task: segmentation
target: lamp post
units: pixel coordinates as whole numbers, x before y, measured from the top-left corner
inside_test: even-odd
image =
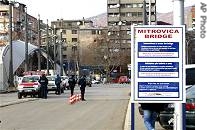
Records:
[[[25,71],[28,71],[28,32],[27,34],[28,30],[28,22],[27,13],[27,9],[26,7],[25,14]]]
[[[41,70],[41,36],[40,23],[40,15],[38,15],[38,70]]]
[[[10,52],[10,60],[9,64],[10,62],[9,67],[9,87],[14,87],[14,83],[13,80],[14,82],[13,71],[13,53],[12,38],[12,5],[10,4],[12,4],[10,0],[9,3],[9,38]]]
[[[62,47],[63,43],[62,36],[62,28],[60,31],[60,45],[59,43],[60,47],[59,49],[61,50],[59,50],[60,54],[60,76],[64,75],[63,74],[63,54]]]
[[[79,64],[80,58],[80,36],[79,38],[80,32],[80,27],[81,23],[79,20],[77,23],[78,34],[77,45],[77,50],[76,48],[77,52],[76,59],[77,63],[76,61],[78,70],[78,75],[80,78],[80,64],[79,66],[80,62]],[[84,18],[82,23],[83,23],[84,26]]]
[[[56,60],[57,62],[56,53],[56,25],[54,25],[53,28],[53,34],[55,35],[53,35],[54,49],[54,73],[56,70]]]
[[[76,77],[77,68],[77,64],[76,61],[77,63],[76,57],[76,53],[75,53],[77,49],[77,47],[75,43],[72,47],[73,54],[74,60],[74,73]]]
[[[47,25],[46,30],[47,36],[46,37],[47,51],[47,75],[49,75],[49,31],[48,33],[49,29],[48,24],[48,18],[47,21]]]

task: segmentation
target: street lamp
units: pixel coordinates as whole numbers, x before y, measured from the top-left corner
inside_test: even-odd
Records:
[[[40,72],[41,68],[41,36],[40,23],[40,15],[38,15],[38,69]]]
[[[53,35],[54,33],[53,37],[54,47],[54,52],[53,50],[54,54],[54,71],[56,71],[56,60],[57,62],[56,53],[56,25],[54,25],[53,28]]]
[[[73,55],[74,59],[74,73],[76,77],[77,67],[77,60],[76,53],[75,53],[77,50],[77,45],[75,43],[72,47],[73,54],[74,56]]]
[[[77,22],[78,35],[76,36],[78,36],[77,43],[77,47],[78,45],[77,49],[78,47],[77,52],[76,58],[77,62],[78,74],[79,78],[80,76],[80,64],[79,66],[80,62],[79,64],[80,60],[80,36],[79,38],[80,32],[80,28],[81,22],[79,21]],[[83,20],[83,25],[84,23],[84,18]]]
[[[49,31],[48,33],[49,29],[48,24],[48,18],[47,21],[46,33],[47,33],[46,39],[47,47],[47,75],[49,75]]]
[[[25,71],[28,71],[28,23],[27,12],[27,8],[26,6],[25,13]]]
[[[13,53],[12,38],[12,5],[10,4],[12,4],[10,0],[9,3],[9,38],[10,52],[10,58],[9,73],[9,87],[14,87],[14,83],[13,80],[14,82],[13,71]]]
[[[60,57],[60,76],[64,75],[63,74],[63,51],[62,50],[63,46],[62,48],[63,43],[62,36],[62,28],[60,31],[60,45],[59,43],[60,46],[59,51],[60,55],[59,53]]]

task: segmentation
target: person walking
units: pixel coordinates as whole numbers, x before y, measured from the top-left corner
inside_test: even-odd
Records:
[[[74,90],[76,82],[76,80],[74,76],[75,75],[70,75],[69,80],[68,81],[71,92],[71,96],[75,95],[74,94]]]
[[[141,103],[141,107],[143,111],[143,113],[144,123],[147,130],[155,130],[155,122],[157,118],[159,112],[164,110],[166,104],[164,103]]]
[[[78,84],[80,85],[81,95],[81,99],[82,101],[86,101],[84,97],[86,85],[87,84],[86,81],[86,75],[83,75],[79,80]]]
[[[45,75],[46,74],[42,74],[42,75],[39,80],[38,82],[41,84],[40,91],[41,94],[40,95],[41,98],[43,98],[47,99],[47,90],[48,80]]]
[[[56,94],[60,95],[61,91],[61,89],[60,85],[62,81],[61,82],[61,78],[57,73],[57,77],[55,79],[55,83],[57,87]]]

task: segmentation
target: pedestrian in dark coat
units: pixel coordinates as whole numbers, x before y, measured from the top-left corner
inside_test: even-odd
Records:
[[[38,82],[41,84],[41,89],[40,87],[41,94],[41,98],[43,98],[47,99],[47,90],[48,80],[45,75],[46,74],[42,74],[42,75],[39,80]]]
[[[61,91],[61,89],[60,85],[62,81],[60,76],[58,74],[57,77],[55,79],[55,83],[57,87],[56,94],[60,95]]]
[[[79,80],[78,84],[80,85],[81,95],[81,99],[82,101],[86,101],[84,97],[86,85],[86,75],[83,75]]]
[[[141,103],[141,107],[143,110],[144,122],[145,126],[147,129],[148,130],[155,130],[155,122],[157,118],[158,113],[160,113],[160,111],[163,111],[166,105],[165,103]]]
[[[72,74],[69,78],[68,82],[71,90],[71,97],[74,93],[74,90],[76,82],[76,80],[74,76]]]

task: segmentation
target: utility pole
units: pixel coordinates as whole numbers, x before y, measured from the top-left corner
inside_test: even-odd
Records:
[[[41,36],[40,23],[40,15],[38,15],[38,69],[40,72],[41,68]]]
[[[62,37],[62,28],[60,31],[60,76],[64,75],[63,74],[63,58],[62,45],[63,44]]]
[[[46,39],[47,49],[47,75],[49,75],[49,31],[48,33],[49,29],[48,24],[48,18],[47,21],[47,26],[46,31],[47,35]]]
[[[28,26],[27,13],[27,9],[26,7],[25,14],[25,71],[28,71]]]
[[[9,69],[9,87],[14,87],[14,83],[13,70],[13,52],[12,37],[12,5],[10,4],[12,4],[10,0],[9,3],[9,40],[10,50],[9,48],[10,52],[10,60],[9,64],[10,62]]]
[[[143,25],[147,25],[147,17],[146,4],[145,0],[143,2]]]
[[[151,25],[151,0],[149,0],[149,25]]]
[[[174,113],[175,111],[174,117],[175,121],[174,126],[174,130],[184,130],[186,129],[184,123],[186,121],[182,120],[187,118],[183,117],[185,116],[185,110],[184,105],[185,107],[184,103],[175,103],[175,109]],[[173,2],[174,6],[173,11],[173,17],[174,25],[184,25],[184,0],[174,0]]]
[[[56,53],[56,25],[54,25],[53,31],[54,35],[53,35],[54,49],[54,74],[56,71],[56,60],[57,62]]]

